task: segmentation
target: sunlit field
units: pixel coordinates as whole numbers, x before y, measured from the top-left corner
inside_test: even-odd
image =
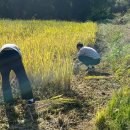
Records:
[[[63,90],[63,92],[69,88],[70,84],[70,79],[72,78],[73,74],[73,58],[76,54],[76,45],[78,41],[82,41],[86,44],[90,43],[93,44],[95,43],[96,34],[97,30],[97,26],[95,23],[91,22],[82,23],[70,22],[45,21],[19,21],[1,20],[0,23],[0,44],[1,46],[6,43],[13,43],[17,44],[20,48],[23,56],[23,60],[27,73],[32,85],[34,90],[34,94],[42,98],[44,98],[43,91],[45,94],[46,88],[45,90],[46,87],[50,88],[50,94],[52,90],[54,95],[59,90]],[[52,87],[56,89],[51,90]]]

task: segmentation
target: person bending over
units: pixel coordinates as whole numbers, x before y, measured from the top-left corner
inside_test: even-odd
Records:
[[[87,71],[89,72],[87,73],[90,73],[94,71],[95,70],[94,66],[99,64],[100,62],[100,56],[96,50],[90,47],[87,47],[82,44],[83,43],[78,43],[77,46],[78,53],[77,54],[79,61],[88,67]]]
[[[10,84],[9,77],[11,71],[12,69],[15,73],[18,80],[21,93],[22,99],[28,100],[28,103],[33,103],[34,101],[31,86],[26,73],[22,62],[22,55],[20,49],[14,44],[4,44],[0,50],[0,70],[2,78],[2,85],[3,95],[5,103],[11,103],[13,102],[13,98]]]

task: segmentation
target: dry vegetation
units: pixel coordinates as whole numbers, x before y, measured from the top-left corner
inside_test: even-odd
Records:
[[[78,41],[82,41],[86,44],[90,43],[93,44],[95,43],[96,34],[97,30],[97,26],[96,24],[92,22],[82,23],[64,22],[52,21],[17,21],[1,20],[0,23],[0,45],[7,43],[16,43],[20,48],[22,52],[24,64],[27,71],[29,77],[32,83],[35,94],[41,98],[45,98],[43,96],[43,92],[45,92],[44,87],[52,87],[53,91],[54,95],[60,89],[65,88],[65,89],[70,86],[70,80],[72,77],[72,71],[73,67],[72,62],[73,57],[76,53],[76,45]],[[54,91],[53,87],[56,87]]]

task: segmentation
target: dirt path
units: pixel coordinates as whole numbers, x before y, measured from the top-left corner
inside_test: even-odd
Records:
[[[117,90],[119,88],[119,84],[117,83],[112,75],[106,76],[89,76],[92,78],[87,78],[88,76],[86,78],[85,73],[86,72],[82,72],[82,74],[73,78],[72,85],[72,89],[77,93],[83,98],[84,98],[84,103],[83,105],[87,104],[87,107],[83,109],[87,109],[87,113],[84,118],[77,126],[72,129],[75,130],[92,130],[94,127],[92,120],[94,117],[97,111],[98,110],[106,105],[111,98],[113,92]],[[103,73],[102,74],[105,72],[110,72],[110,70],[105,68],[103,69],[102,67],[102,70],[97,70]]]

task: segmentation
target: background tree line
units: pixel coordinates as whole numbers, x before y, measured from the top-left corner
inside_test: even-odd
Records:
[[[22,19],[54,19],[67,20],[71,20],[84,21],[89,19],[96,20],[103,19],[110,16],[112,12],[122,12],[127,10],[130,6],[130,0],[0,0],[0,18]]]

